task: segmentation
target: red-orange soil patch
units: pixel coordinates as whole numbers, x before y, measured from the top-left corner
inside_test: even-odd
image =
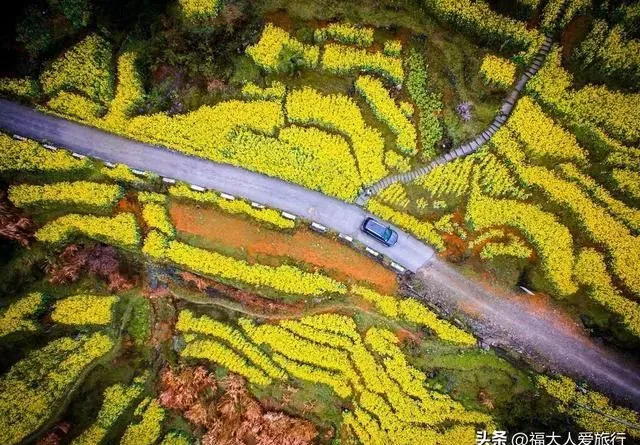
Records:
[[[419,343],[423,336],[422,334],[410,331],[410,330],[402,328],[397,328],[394,332],[397,338],[399,339],[400,343],[404,343],[408,341]]]
[[[170,215],[177,230],[183,233],[202,237],[210,241],[246,251],[249,261],[255,261],[256,256],[263,255],[275,257],[287,257],[323,269],[331,276],[342,281],[349,282],[365,281],[375,286],[381,292],[394,295],[397,289],[395,274],[373,260],[337,241],[315,233],[305,228],[300,228],[291,233],[268,229],[257,223],[213,209],[172,201],[170,208]]]
[[[140,212],[140,208],[138,204],[129,196],[125,196],[118,202],[116,207],[118,212],[127,212],[139,214]]]

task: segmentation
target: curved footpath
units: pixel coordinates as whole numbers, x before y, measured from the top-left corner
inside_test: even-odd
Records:
[[[498,114],[490,124],[487,129],[473,139],[434,159],[428,164],[407,172],[388,176],[366,188],[356,200],[358,205],[364,205],[369,198],[394,183],[410,183],[422,176],[429,174],[432,170],[439,166],[476,152],[505,124],[526,84],[537,72],[541,67],[553,43],[552,37],[547,35],[544,42],[532,62],[519,79],[509,94],[504,100]]]
[[[534,351],[555,369],[561,369],[572,375],[582,376],[605,392],[640,405],[640,373],[622,359],[586,338],[578,338],[551,324],[544,323],[535,315],[514,303],[508,305],[499,297],[484,291],[478,284],[469,281],[453,268],[434,257],[433,249],[400,230],[398,243],[391,248],[384,247],[360,232],[360,223],[370,214],[358,207],[284,181],[239,168],[185,155],[177,152],[131,140],[44,113],[4,100],[0,100],[0,129],[69,149],[75,152],[107,161],[126,164],[132,167],[252,200],[322,224],[330,229],[350,236],[378,251],[417,274],[433,292],[444,296],[445,304],[465,310],[466,302],[488,322],[491,337],[498,338],[508,334],[509,344],[521,349]]]

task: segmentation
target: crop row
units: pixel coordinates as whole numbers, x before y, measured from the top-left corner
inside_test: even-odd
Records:
[[[402,50],[403,48],[401,40],[386,40],[383,45],[383,52],[385,55],[397,57],[401,56]]]
[[[124,194],[123,189],[116,185],[103,184],[84,181],[75,182],[64,182],[42,185],[13,185],[9,187],[8,196],[11,202],[18,207],[31,208],[31,210],[51,210],[52,208],[69,207],[90,211],[109,211]]]
[[[176,230],[171,221],[165,206],[157,203],[151,202],[143,205],[142,214],[144,220],[148,228],[158,230],[171,238],[175,237],[176,233]]]
[[[170,261],[183,267],[208,276],[249,284],[258,287],[263,287],[294,295],[320,295],[324,293],[342,294],[346,293],[346,287],[342,284],[321,274],[305,272],[298,268],[286,265],[273,267],[257,264],[251,265],[245,261],[236,259],[187,245],[177,241],[168,241],[158,232],[152,231],[147,237],[142,251],[153,257]]]
[[[306,45],[293,38],[284,30],[270,23],[265,26],[259,41],[254,45],[247,47],[246,52],[255,62],[258,65],[268,71],[280,71],[281,57],[283,51],[287,51],[287,57],[291,58],[294,54],[299,56],[304,64],[308,67],[312,68],[317,66],[319,55],[319,47],[312,45]]]
[[[120,445],[152,445],[156,443],[160,436],[162,431],[162,424],[164,420],[166,412],[160,405],[158,401],[154,399],[146,398],[139,404],[134,413],[134,418],[138,418],[136,422],[130,424],[125,431],[120,441]]]
[[[589,298],[610,310],[620,319],[625,327],[635,336],[640,337],[640,305],[636,302],[630,300],[621,295],[619,291],[614,286],[607,270],[604,258],[596,250],[588,248],[581,251],[578,255],[574,269],[575,278],[578,283],[587,287]]]
[[[514,63],[508,60],[498,56],[488,54],[483,59],[480,69],[480,71],[486,83],[496,85],[503,88],[508,88],[515,82],[516,72],[516,67]]]
[[[62,115],[70,116],[87,122],[93,125],[99,121],[98,117],[103,114],[104,110],[103,106],[86,97],[79,94],[66,91],[61,91],[46,102],[49,109]]]
[[[560,24],[560,17],[565,8],[565,4],[567,0],[550,0],[546,5],[543,10],[541,26],[546,32],[552,32],[557,29]]]
[[[397,137],[396,143],[399,150],[408,155],[412,155],[417,152],[416,141],[417,136],[416,131],[413,125],[402,112],[380,80],[369,76],[359,76],[356,80],[355,85],[356,89],[365,99],[378,119],[388,125]]]
[[[424,58],[420,52],[411,47],[406,63],[408,72],[407,77],[406,84],[409,95],[418,108],[419,112],[419,121],[418,125],[422,148],[422,156],[425,161],[432,158],[436,155],[435,146],[443,136],[443,127],[438,116],[444,107],[440,96],[431,84]]]
[[[509,242],[491,242],[487,243],[482,247],[479,255],[482,260],[490,260],[496,257],[507,256],[517,258],[528,259],[532,257],[533,251],[523,242],[517,238],[512,240]]]
[[[19,298],[0,313],[0,338],[15,332],[28,331],[34,331],[38,329],[38,325],[33,318],[42,305],[43,294],[35,292],[26,295]]]
[[[24,141],[15,140],[4,134],[0,133],[0,173],[42,173],[59,174],[72,171],[80,171],[88,168],[90,164],[87,159],[75,159],[69,152],[61,150],[51,151],[46,149],[36,142],[28,140]]]
[[[633,230],[640,231],[640,210],[628,206],[623,202],[616,199],[602,186],[589,176],[581,172],[577,167],[572,164],[561,164],[558,168],[563,178],[577,184],[598,203],[603,206],[615,217]],[[637,183],[637,174],[634,181]]]
[[[128,118],[136,111],[136,107],[139,106],[144,97],[144,88],[142,80],[135,66],[137,59],[137,53],[132,51],[128,51],[118,56],[117,69],[117,86],[115,96],[109,105],[109,111],[105,118],[109,125],[114,126],[122,126],[124,120]]]
[[[254,365],[249,363],[247,359],[218,341],[209,339],[194,339],[187,342],[186,346],[181,352],[181,356],[186,358],[203,359],[216,363],[233,372],[246,377],[249,382],[259,385],[269,385],[273,380],[261,370]]]
[[[108,387],[104,390],[102,405],[93,424],[72,441],[72,445],[93,445],[101,443],[114,425],[122,418],[125,411],[133,405],[143,394],[145,376],[135,378],[130,386],[125,386],[119,383]]]
[[[394,150],[387,150],[384,155],[384,164],[390,169],[395,170],[399,172],[405,173],[411,170],[411,165],[410,158],[402,155],[398,153]]]
[[[325,46],[322,56],[321,65],[323,69],[336,74],[350,74],[362,72],[367,73],[377,74],[386,78],[398,85],[402,84],[404,76],[404,72],[401,59],[386,55],[379,51],[371,52],[364,49],[331,43]]]
[[[640,201],[640,183],[638,180],[638,173],[629,170],[619,169],[614,169],[612,172],[612,177],[619,189],[632,198]]]
[[[254,83],[250,82],[242,86],[242,94],[245,98],[255,100],[283,100],[286,94],[286,87],[284,83],[277,81],[273,81],[270,86],[263,88],[260,87]]]
[[[56,302],[54,309],[51,315],[53,322],[69,325],[106,325],[111,323],[112,319],[114,306],[118,300],[117,296],[76,295],[75,295],[70,297],[65,298]]]
[[[125,185],[130,185],[137,186],[145,183],[145,178],[137,175],[127,166],[123,164],[116,164],[113,166],[103,166],[99,169],[100,174],[113,181]]]
[[[20,443],[30,434],[46,422],[86,368],[113,348],[114,342],[107,336],[101,333],[96,333],[88,337],[81,336],[75,339],[64,337],[51,342],[41,349],[30,352],[21,360],[14,364],[8,372],[0,378],[0,442],[9,445]]]
[[[374,36],[374,32],[373,28],[367,27],[361,27],[348,23],[332,23],[314,31],[314,38],[317,42],[322,43],[328,40],[335,40],[347,44],[351,44],[363,47],[369,47],[373,42]]]
[[[385,176],[387,172],[383,164],[384,142],[380,133],[366,124],[357,105],[350,97],[343,95],[324,95],[309,87],[289,93],[286,102],[286,111],[289,120],[296,123],[318,125],[343,134],[350,138],[363,182],[369,184]]]
[[[187,19],[192,21],[198,19],[209,19],[214,17],[219,13],[224,3],[220,0],[209,0],[205,1],[201,0],[179,0],[180,6],[184,15]]]
[[[48,223],[36,232],[36,238],[40,241],[50,243],[59,243],[66,242],[72,235],[81,234],[90,238],[120,247],[132,249],[138,247],[140,240],[140,232],[134,215],[130,213],[120,213],[113,217],[103,217],[90,215],[68,214]]]

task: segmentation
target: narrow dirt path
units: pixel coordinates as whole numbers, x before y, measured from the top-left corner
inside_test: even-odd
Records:
[[[553,371],[561,372],[576,378],[585,380],[593,387],[620,400],[624,400],[636,409],[640,409],[640,366],[597,344],[578,329],[564,326],[552,317],[547,317],[528,310],[525,304],[491,289],[484,288],[479,282],[468,279],[453,266],[435,258],[431,264],[418,270],[415,277],[419,282],[422,298],[442,308],[445,313],[462,312],[469,318],[474,330],[489,345],[500,346],[521,353]]]

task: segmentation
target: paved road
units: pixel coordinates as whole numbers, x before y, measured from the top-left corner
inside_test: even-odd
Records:
[[[47,141],[56,146],[67,148],[75,152],[113,162],[122,163],[141,170],[145,170],[258,202],[319,223],[335,231],[348,235],[387,256],[397,263],[414,272],[433,257],[434,250],[398,228],[399,238],[397,244],[389,248],[363,234],[359,229],[361,222],[370,214],[358,207],[291,183],[225,164],[220,164],[128,139],[60,118],[36,111],[28,107],[0,99],[0,128],[10,133],[16,133],[36,140]]]
[[[399,229],[399,242],[392,248],[387,248],[360,233],[359,226],[368,213],[357,207],[290,183],[231,166],[216,163],[130,140],[76,123],[42,113],[8,101],[0,100],[0,128],[75,151],[80,153],[178,179],[259,202],[320,223],[334,230],[348,235],[383,253],[393,260],[418,274],[434,298],[440,297],[449,308],[461,302],[462,310],[481,315],[483,329],[489,329],[489,335],[500,340],[512,347],[532,351],[554,367],[576,376],[582,376],[605,392],[620,397],[628,396],[636,405],[640,405],[640,375],[634,367],[583,337],[577,337],[529,313],[526,308],[515,303],[506,303],[502,298],[484,290],[477,284],[466,279],[456,270],[434,257],[434,250]]]

